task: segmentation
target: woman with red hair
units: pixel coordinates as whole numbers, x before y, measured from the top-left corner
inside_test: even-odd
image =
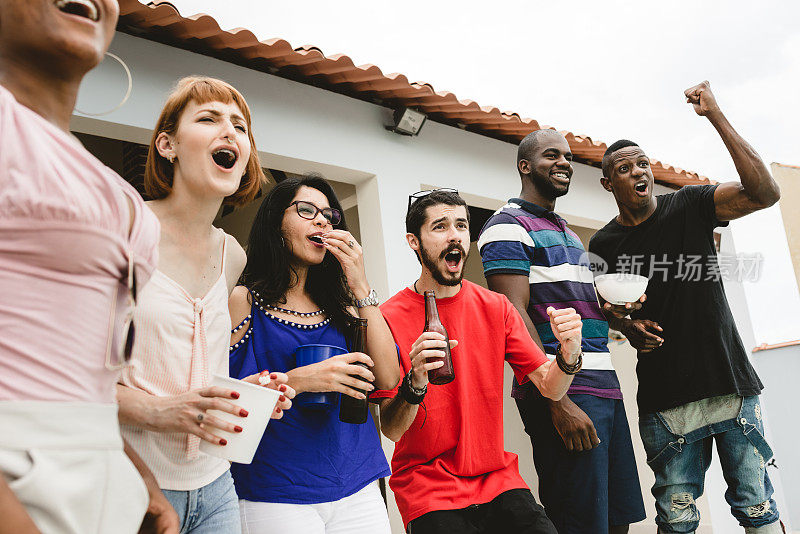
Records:
[[[161,488],[178,513],[184,533],[240,534],[241,530],[237,500],[227,460],[199,452],[200,440],[222,446],[228,444],[224,436],[241,432],[248,413],[235,404],[239,392],[209,385],[213,374],[228,376],[228,343],[231,335],[228,299],[247,261],[244,250],[234,238],[212,224],[222,204],[240,206],[254,199],[264,181],[252,132],[250,111],[241,93],[224,81],[206,77],[190,77],[180,80],[162,110],[151,141],[144,179],[146,192],[152,199],[148,204],[161,222],[160,258],[150,284],[141,292],[135,315],[137,337],[130,366],[123,373],[118,395],[123,434],[152,470]],[[270,386],[284,392],[272,416],[279,419],[294,395],[283,373],[272,373]],[[241,417],[241,424],[231,424],[212,415],[208,410],[222,410]],[[245,379],[257,384],[258,374]]]

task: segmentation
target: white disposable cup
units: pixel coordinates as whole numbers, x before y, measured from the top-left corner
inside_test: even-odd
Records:
[[[230,401],[249,412],[247,417],[242,417],[226,412],[215,410],[209,410],[208,414],[243,428],[242,433],[230,433],[214,427],[207,427],[208,431],[227,440],[227,444],[222,446],[201,440],[200,450],[207,454],[223,458],[233,462],[245,464],[251,463],[269,421],[274,408],[281,394],[279,391],[228,377],[217,375],[213,375],[211,385],[233,390],[239,393],[239,398]]]

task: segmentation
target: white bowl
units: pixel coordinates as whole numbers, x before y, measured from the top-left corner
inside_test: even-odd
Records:
[[[595,285],[600,296],[608,302],[615,305],[623,305],[627,303],[635,302],[645,293],[649,280],[647,277],[633,274],[621,273],[600,275],[594,278]]]

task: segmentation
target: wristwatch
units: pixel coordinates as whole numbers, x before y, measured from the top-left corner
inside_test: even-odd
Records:
[[[375,290],[371,289],[367,296],[363,299],[355,299],[354,303],[357,308],[361,308],[369,306],[378,306],[379,304],[378,296]]]

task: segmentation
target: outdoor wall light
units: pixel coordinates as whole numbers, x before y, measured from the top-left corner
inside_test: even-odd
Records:
[[[394,111],[394,127],[387,127],[387,129],[396,133],[403,135],[413,136],[418,135],[427,118],[425,114],[419,111],[410,108],[403,107]]]

